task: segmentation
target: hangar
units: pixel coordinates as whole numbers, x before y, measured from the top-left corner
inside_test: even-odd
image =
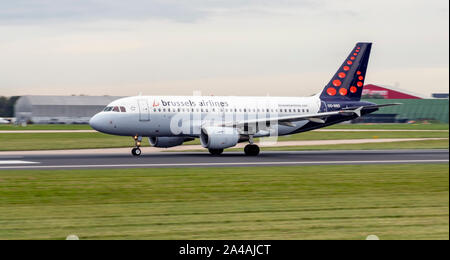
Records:
[[[383,108],[383,109],[369,115],[353,120],[353,123],[406,123],[412,121],[423,121],[447,123],[449,122],[449,105],[448,94],[445,96],[448,98],[428,98],[403,90],[397,88],[373,85],[369,84],[369,85],[364,86],[362,100],[378,104],[401,103],[404,105]],[[444,97],[444,94],[439,95]]]
[[[20,124],[25,122],[39,124],[86,124],[92,116],[99,112],[108,104],[117,99],[122,98],[115,96],[38,96],[30,95],[20,97],[15,104],[15,112],[16,122]]]

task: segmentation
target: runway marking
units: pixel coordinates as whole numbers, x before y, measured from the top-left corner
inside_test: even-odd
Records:
[[[38,162],[27,161],[17,160],[0,160],[0,165],[15,164],[38,164]]]
[[[154,168],[155,167],[184,167],[195,166],[199,167],[204,166],[242,166],[275,165],[328,165],[333,164],[337,165],[356,164],[378,164],[382,163],[391,164],[422,163],[444,163],[450,160],[446,159],[444,160],[385,160],[363,161],[314,161],[282,162],[253,162],[231,163],[192,163],[170,164],[136,164],[104,165],[60,165],[26,166],[12,166],[0,167],[0,169],[50,169],[59,168],[63,169],[68,168],[123,168],[146,167]]]

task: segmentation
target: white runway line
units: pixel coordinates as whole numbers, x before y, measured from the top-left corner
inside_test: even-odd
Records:
[[[322,165],[337,164],[341,165],[352,164],[376,164],[385,163],[389,164],[396,163],[400,164],[413,163],[447,163],[450,161],[447,159],[443,160],[385,160],[363,161],[314,161],[282,162],[253,162],[231,163],[197,163],[165,164],[141,164],[99,165],[60,165],[38,166],[20,166],[0,167],[0,169],[53,169],[58,168],[62,169],[69,168],[123,168],[146,167],[152,168],[153,167],[189,167],[196,166],[194,167],[221,166],[244,166],[283,165]]]
[[[38,164],[38,162],[27,161],[17,160],[0,160],[0,165],[17,164]]]

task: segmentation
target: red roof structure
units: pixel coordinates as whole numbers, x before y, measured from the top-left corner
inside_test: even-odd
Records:
[[[370,84],[364,86],[362,93],[363,96],[367,96],[372,97],[377,96],[381,96],[385,99],[423,99],[423,98],[413,94],[409,94],[404,92],[400,90],[395,90],[385,87],[378,86]]]

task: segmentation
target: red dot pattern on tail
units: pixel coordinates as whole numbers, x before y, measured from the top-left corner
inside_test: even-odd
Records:
[[[335,96],[337,92],[335,88],[330,87],[330,88],[327,89],[327,94],[331,96]]]
[[[340,88],[339,92],[340,94],[340,95],[344,96],[347,95],[348,92],[346,88]]]
[[[342,85],[342,82],[339,80],[337,79],[333,81],[333,85],[336,87],[338,87]]]

